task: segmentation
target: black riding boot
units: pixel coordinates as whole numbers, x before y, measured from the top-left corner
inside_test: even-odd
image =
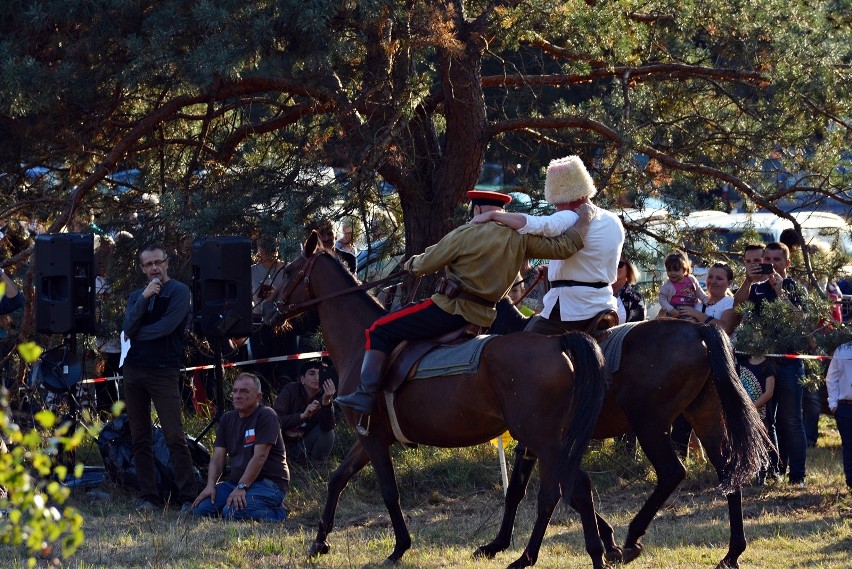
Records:
[[[384,365],[388,354],[378,350],[368,350],[365,355],[361,371],[361,379],[360,384],[354,393],[336,398],[336,402],[340,405],[348,407],[365,415],[371,414],[374,409],[382,378]]]

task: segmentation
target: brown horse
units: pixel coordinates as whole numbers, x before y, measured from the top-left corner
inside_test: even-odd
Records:
[[[396,392],[393,404],[401,431],[411,442],[442,447],[463,447],[487,442],[507,429],[535,453],[541,464],[541,482],[538,498],[538,514],[530,540],[522,556],[509,567],[525,567],[535,562],[549,520],[565,488],[570,488],[603,401],[602,355],[596,343],[583,332],[550,338],[527,332],[493,339],[484,346],[479,369],[474,376],[452,376],[408,382]],[[340,375],[340,394],[354,392],[360,380],[360,370],[364,352],[364,330],[386,312],[357,282],[335,258],[317,250],[317,234],[312,234],[305,243],[303,255],[284,268],[286,281],[274,300],[282,317],[289,318],[309,308],[317,308],[325,344]],[[369,436],[358,435],[356,443],[330,478],[326,503],[310,554],[328,553],[327,534],[332,530],[339,496],[351,478],[370,462],[374,468],[395,534],[395,546],[385,563],[397,562],[410,547],[412,541],[404,520],[389,448],[396,441],[383,397],[370,419]],[[354,426],[360,415],[344,408],[345,419]],[[593,562],[595,567],[606,567],[602,552]],[[539,362],[532,370],[527,362]]]
[[[605,547],[607,559],[626,563],[636,558],[643,548],[640,541],[657,512],[685,476],[685,469],[672,446],[670,428],[675,418],[683,413],[701,441],[727,495],[730,530],[728,551],[718,568],[738,567],[738,558],[746,548],[740,488],[767,462],[770,443],[757,412],[741,385],[735,369],[732,347],[726,333],[714,326],[666,319],[640,323],[628,333],[624,340],[620,369],[613,376],[593,437],[599,439],[620,435],[632,430],[656,472],[657,486],[629,525],[626,541],[623,550],[616,545],[613,528],[594,511],[589,477],[583,471],[575,483],[570,504],[581,514],[588,553],[595,555]],[[509,546],[515,515],[535,463],[535,457],[518,455],[507,492],[503,521],[496,540],[476,550],[476,556],[492,557]]]

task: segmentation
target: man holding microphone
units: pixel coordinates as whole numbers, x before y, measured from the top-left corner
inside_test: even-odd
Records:
[[[151,407],[153,401],[172,458],[179,495],[169,497],[171,504],[181,504],[182,511],[189,511],[196,494],[193,466],[181,419],[181,400],[178,383],[183,354],[183,342],[186,324],[190,311],[190,291],[188,286],[168,277],[168,257],[161,247],[151,244],[140,253],[140,268],[148,280],[146,287],[131,292],[123,324],[124,335],[130,340],[130,348],[123,364],[124,390],[132,438],[132,447],[141,493],[137,509],[141,511],[160,509],[162,498],[159,494],[153,449]]]

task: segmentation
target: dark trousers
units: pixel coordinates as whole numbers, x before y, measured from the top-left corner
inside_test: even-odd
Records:
[[[328,431],[322,431],[319,425],[315,425],[311,430],[304,434],[302,438],[297,441],[286,444],[286,454],[288,461],[297,462],[305,462],[309,464],[316,462],[322,462],[328,459],[332,454],[335,438],[335,433],[333,429]]]
[[[777,404],[773,398],[765,406],[765,415],[763,419],[763,423],[771,443],[775,448],[770,450],[768,470],[769,476],[776,477],[780,470],[780,458],[778,452],[779,446],[776,425]]]
[[[843,465],[845,476],[845,480],[848,487],[852,490],[852,402],[840,402],[834,414],[841,439],[842,447]]]
[[[801,381],[804,377],[804,367],[801,361],[790,363],[783,363],[778,366],[776,377],[775,389],[773,398],[777,404],[776,419],[776,426],[779,443],[780,463],[789,467],[788,477],[791,482],[799,482],[804,480],[806,472],[806,455],[807,443],[802,412],[803,390]]]
[[[765,406],[765,415],[763,422],[770,440],[773,444],[776,450],[770,453],[769,473],[773,475],[777,473],[782,473],[780,458],[778,451],[779,447],[778,437],[776,425],[777,403],[774,397],[769,400]]]
[[[815,447],[818,439],[818,428],[819,418],[822,411],[822,399],[823,401],[822,391],[818,388],[813,388],[803,390],[803,419],[807,442],[808,446]]]
[[[181,419],[182,403],[178,385],[179,379],[179,369],[141,368],[124,365],[124,390],[132,439],[132,448],[142,498],[152,501],[160,501],[153,448],[151,406],[152,401],[157,412],[162,430],[171,454],[179,496],[170,498],[174,502],[193,501],[197,495],[193,470],[193,465]]]
[[[382,351],[389,354],[397,344],[404,340],[415,340],[435,337],[465,327],[468,323],[462,316],[448,314],[433,303],[430,298],[419,303],[402,308],[375,321],[370,328],[366,330],[366,349]]]

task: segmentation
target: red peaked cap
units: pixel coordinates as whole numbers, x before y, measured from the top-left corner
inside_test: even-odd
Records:
[[[466,195],[473,205],[485,205],[502,207],[511,202],[512,198],[510,195],[501,193],[500,192],[479,190],[469,190]]]

